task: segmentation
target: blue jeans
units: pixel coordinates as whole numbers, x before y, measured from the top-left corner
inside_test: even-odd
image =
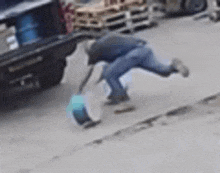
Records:
[[[118,58],[103,69],[103,77],[111,88],[111,95],[116,96],[124,95],[127,93],[126,92],[119,80],[120,77],[133,68],[137,68],[138,67],[148,71],[153,72],[163,77],[168,77],[171,73],[175,72],[174,71],[170,64],[166,64],[156,58],[152,50],[147,45],[145,46],[140,46],[137,48],[132,50],[123,56]]]

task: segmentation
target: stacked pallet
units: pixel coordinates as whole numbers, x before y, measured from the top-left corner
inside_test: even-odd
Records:
[[[99,30],[106,29],[111,31],[122,32],[130,31],[131,33],[136,27],[143,26],[148,26],[154,23],[152,16],[153,11],[154,13],[154,8],[149,7],[145,4],[144,0],[114,0],[108,1],[106,0],[100,4],[96,6],[88,7],[84,7],[76,9],[75,16],[75,24],[74,22],[75,29]]]
[[[85,7],[79,8],[76,10],[75,17],[75,24],[74,22],[75,29],[89,29],[100,30],[104,28],[103,16],[109,15],[113,14],[117,12],[115,8],[114,10],[114,7],[109,7],[105,8],[104,9],[102,5],[96,5],[98,6],[89,7]]]
[[[146,4],[145,0],[104,0],[104,7],[112,7],[118,10],[125,10],[131,7],[136,6],[143,5],[144,3]]]
[[[135,31],[136,28],[143,26],[151,26],[154,22],[154,21],[151,14],[152,13],[148,6],[142,6],[140,7],[135,7],[131,8],[128,10],[117,13],[113,15],[107,16],[104,17],[105,28],[106,28],[111,31],[122,32],[131,32]]]

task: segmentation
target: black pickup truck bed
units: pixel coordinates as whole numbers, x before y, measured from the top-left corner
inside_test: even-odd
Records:
[[[47,88],[58,84],[61,80],[63,76],[65,65],[66,67],[66,57],[72,54],[75,50],[78,43],[86,39],[99,38],[103,33],[91,32],[82,32],[78,31],[67,35],[57,35],[43,40],[39,42],[23,46],[18,49],[0,55],[0,94],[3,96],[11,95],[15,92],[36,86],[42,88]]]

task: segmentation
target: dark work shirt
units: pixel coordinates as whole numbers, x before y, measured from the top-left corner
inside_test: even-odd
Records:
[[[146,44],[146,41],[134,37],[118,34],[108,33],[108,34],[97,40],[91,47],[91,48],[88,53],[89,57],[89,64],[95,64],[101,61],[110,62],[112,62],[118,58],[126,54],[133,49],[134,49],[141,45]]]

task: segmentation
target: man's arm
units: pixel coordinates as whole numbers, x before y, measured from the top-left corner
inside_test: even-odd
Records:
[[[87,83],[92,74],[94,70],[94,65],[92,65],[89,70],[86,76],[80,85],[79,88],[78,94],[81,94],[83,89]]]
[[[106,73],[107,68],[108,70],[109,64],[107,63],[104,65],[103,66],[102,72],[99,78],[96,82],[96,84],[99,84],[104,78],[104,73]]]

